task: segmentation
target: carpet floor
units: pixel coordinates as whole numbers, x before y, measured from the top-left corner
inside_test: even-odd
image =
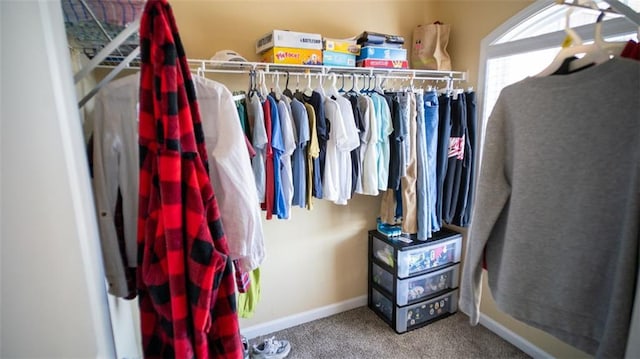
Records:
[[[300,358],[326,359],[341,358],[388,358],[392,359],[441,358],[530,358],[526,354],[482,326],[470,326],[468,317],[460,312],[420,328],[399,335],[372,311],[365,306],[355,309],[250,340],[250,345],[261,343],[266,338],[273,337],[290,341],[291,350],[287,358],[295,359]]]

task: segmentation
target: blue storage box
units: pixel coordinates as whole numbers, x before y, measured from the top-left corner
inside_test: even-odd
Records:
[[[376,47],[371,46],[361,47],[360,55],[357,56],[357,61],[368,59],[391,60],[407,60],[407,50],[403,48]]]
[[[347,54],[339,52],[324,50],[323,53],[323,65],[328,66],[336,66],[351,67],[355,67],[356,61],[356,56],[352,54]]]

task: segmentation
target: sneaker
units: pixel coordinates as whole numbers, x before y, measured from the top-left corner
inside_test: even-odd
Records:
[[[247,338],[243,336],[241,336],[241,340],[243,348],[243,359],[249,359],[249,347]]]
[[[261,344],[253,345],[252,350],[251,358],[256,359],[280,359],[284,358],[289,354],[291,347],[289,342],[285,340],[275,340],[275,336],[270,338],[266,339]]]

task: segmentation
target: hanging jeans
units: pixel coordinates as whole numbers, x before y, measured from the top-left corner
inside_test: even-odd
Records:
[[[449,96],[445,95],[440,95],[438,98],[439,107],[438,132],[436,164],[437,197],[436,200],[436,221],[432,225],[433,232],[436,232],[440,230],[442,226],[443,194],[443,189],[445,177],[447,172],[449,143],[449,139],[451,131],[451,100]]]
[[[465,152],[466,122],[466,107],[465,98],[462,94],[451,100],[451,120],[452,125],[449,139],[448,162],[446,174],[443,188],[443,207],[442,209],[443,221],[449,224],[453,224],[453,220],[455,216],[458,203],[458,198],[461,191],[463,163]]]
[[[453,224],[463,227],[468,226],[469,220],[473,182],[473,171],[475,150],[474,146],[475,140],[475,93],[469,92],[459,95],[463,96],[466,106],[466,117],[464,123],[466,124],[465,133],[465,150],[462,168],[462,173],[457,206],[455,216],[453,220]]]
[[[425,124],[425,107],[427,106],[424,100],[425,96],[422,92],[416,92],[416,156],[416,195],[417,216],[418,232],[418,240],[426,240],[431,237],[431,218],[429,194],[429,175],[428,166],[427,139]]]

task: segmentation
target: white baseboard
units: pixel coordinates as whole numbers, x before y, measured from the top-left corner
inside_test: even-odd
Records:
[[[479,323],[494,333],[532,357],[537,359],[540,358],[552,358],[554,357],[524,338],[493,319],[480,312]]]
[[[241,329],[241,334],[250,339],[251,339],[278,331],[293,327],[305,323],[330,316],[366,305],[367,303],[367,295],[353,298],[342,302],[336,303],[315,309],[281,318],[275,320]]]

